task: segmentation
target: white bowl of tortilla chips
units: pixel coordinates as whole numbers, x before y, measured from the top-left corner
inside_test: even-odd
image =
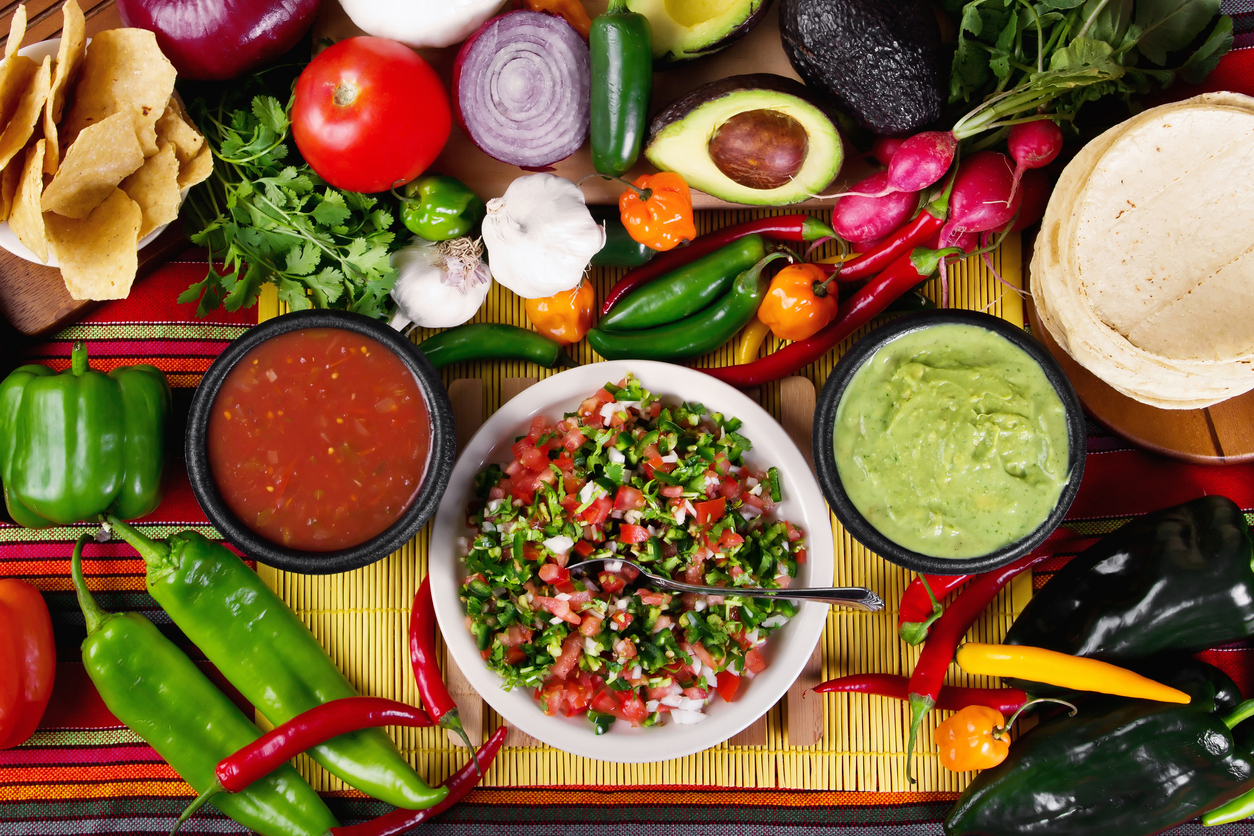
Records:
[[[63,5],[63,37],[19,48],[25,29],[25,7],[15,13],[0,72],[0,216],[0,246],[27,260],[59,267],[71,296],[76,299],[114,299],[127,297],[138,268],[138,249],[153,240],[177,215],[187,189],[212,173],[212,158],[204,140],[188,120],[174,91],[175,69],[159,50],[152,32],[138,29],[112,29],[87,40],[82,12],[73,0]]]
[[[1062,348],[1089,371],[1120,392],[1148,405],[1169,409],[1200,409],[1254,389],[1254,227],[1248,222],[1254,207],[1254,98],[1232,93],[1214,93],[1147,110],[1092,140],[1066,167],[1050,199],[1032,261],[1031,285],[1039,319]]]

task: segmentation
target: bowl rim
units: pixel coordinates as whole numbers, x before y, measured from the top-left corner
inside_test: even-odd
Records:
[[[451,403],[439,375],[418,347],[391,327],[363,315],[338,310],[312,309],[281,315],[251,328],[232,342],[211,364],[193,394],[185,439],[185,454],[189,478],[194,494],[210,523],[248,556],[275,568],[305,574],[330,574],[360,568],[391,554],[412,538],[434,514],[448,484],[456,451],[456,440]],[[207,453],[208,416],[222,384],[237,362],[260,344],[280,335],[310,328],[335,328],[369,336],[389,348],[411,371],[427,404],[431,433],[427,462],[420,491],[399,519],[378,535],[357,545],[338,550],[321,552],[287,548],[265,539],[244,525],[227,505],[212,476]]]
[[[855,539],[886,560],[916,572],[940,575],[973,574],[999,568],[1031,552],[1043,543],[1062,522],[1078,492],[1085,468],[1087,427],[1080,400],[1057,360],[1027,331],[988,313],[960,310],[918,312],[902,316],[880,326],[858,340],[837,362],[817,399],[812,439],[814,463],[821,487],[834,513]],[[1024,537],[987,554],[969,558],[948,558],[926,555],[897,544],[874,527],[853,504],[844,489],[837,469],[832,442],[837,408],[853,376],[884,345],[906,334],[947,323],[982,327],[1008,339],[1035,360],[1058,395],[1066,412],[1069,475],[1054,509],[1038,527]]]
[[[546,717],[527,689],[502,690],[500,677],[485,666],[467,628],[458,589],[465,570],[455,540],[465,535],[465,501],[471,497],[473,476],[486,464],[501,461],[515,433],[522,435],[535,415],[555,416],[555,409],[571,410],[607,381],[616,381],[630,370],[651,390],[668,399],[683,398],[765,428],[776,428],[780,440],[753,429],[742,430],[756,446],[758,460],[779,466],[785,489],[785,503],[796,503],[788,518],[807,527],[807,561],[799,583],[826,587],[832,583],[835,564],[831,518],[804,454],[766,410],[743,393],[697,369],[654,361],[626,360],[591,363],[545,378],[493,414],[461,451],[451,485],[435,517],[431,536],[428,569],[436,616],[450,654],[476,692],[510,724],[549,745],[575,755],[618,763],[646,763],[690,755],[723,743],[769,711],[803,671],[827,624],[829,606],[804,601],[796,616],[764,646],[770,664],[733,703],[714,704],[719,711],[700,724],[685,726],[669,723],[661,729],[629,729],[618,723],[606,735],[596,736],[586,718]]]

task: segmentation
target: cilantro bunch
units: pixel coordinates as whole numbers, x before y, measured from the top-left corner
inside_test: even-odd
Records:
[[[1201,82],[1233,44],[1232,19],[1219,13],[1220,0],[952,0],[945,0],[945,8],[959,17],[959,31],[950,80],[950,102],[973,101],[981,103],[954,124],[953,134],[960,139],[1036,117],[1043,111],[1061,122],[1072,119],[1083,104],[1110,95],[1129,97],[1170,85],[1178,76],[1189,83]]]
[[[210,264],[207,276],[179,296],[179,303],[199,302],[197,313],[202,316],[221,305],[232,311],[254,304],[264,283],[277,285],[279,299],[292,309],[337,308],[386,319],[389,293],[398,275],[389,262],[395,240],[395,216],[374,197],[332,188],[322,181],[289,145],[290,109],[271,95],[254,95],[250,103],[237,91],[224,91],[214,107],[203,98],[194,99],[190,111],[214,153],[214,175],[191,190],[186,202],[193,243],[209,248]]]

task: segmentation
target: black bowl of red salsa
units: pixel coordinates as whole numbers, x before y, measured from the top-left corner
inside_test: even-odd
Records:
[[[186,442],[189,476],[196,497],[211,523],[247,555],[279,569],[310,574],[341,572],[367,565],[399,549],[430,519],[447,487],[456,451],[451,407],[438,374],[414,344],[389,327],[370,318],[342,311],[308,310],[284,315],[263,323],[232,342],[209,368],[193,396]]]

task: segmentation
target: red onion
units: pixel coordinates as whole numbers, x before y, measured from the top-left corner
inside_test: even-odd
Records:
[[[532,168],[542,168],[567,157],[583,145],[589,133],[591,64],[588,46],[574,28],[560,17],[523,9],[491,19],[462,45],[454,66],[453,87],[459,123],[479,149],[502,162]]]
[[[182,77],[219,80],[237,77],[285,53],[307,32],[319,7],[319,0],[117,0],[117,6],[123,25],[154,31],[160,48]]]

